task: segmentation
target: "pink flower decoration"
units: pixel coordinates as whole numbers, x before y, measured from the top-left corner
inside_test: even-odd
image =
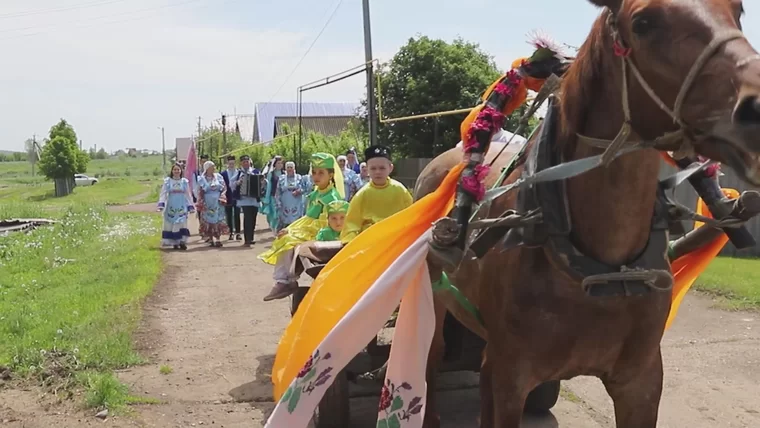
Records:
[[[476,201],[482,200],[485,195],[485,186],[483,182],[487,176],[490,169],[488,166],[480,164],[475,167],[474,175],[463,177],[461,184],[463,189],[474,197]]]

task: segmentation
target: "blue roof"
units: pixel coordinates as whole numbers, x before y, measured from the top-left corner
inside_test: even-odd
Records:
[[[275,127],[275,118],[280,117],[298,117],[298,103],[292,102],[273,102],[271,103],[256,103],[255,108],[254,119],[255,123],[253,141],[262,142],[266,142],[273,139]],[[308,103],[302,103],[301,111],[302,117],[350,117],[357,116],[361,103],[326,103],[310,102]]]

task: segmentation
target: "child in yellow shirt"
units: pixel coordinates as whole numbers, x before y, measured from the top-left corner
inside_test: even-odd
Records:
[[[377,145],[368,147],[364,153],[370,180],[369,184],[362,187],[352,199],[346,215],[344,226],[339,238],[343,243],[347,243],[374,224],[410,206],[413,201],[411,194],[403,184],[389,177],[394,168],[391,159],[391,152],[388,147]]]

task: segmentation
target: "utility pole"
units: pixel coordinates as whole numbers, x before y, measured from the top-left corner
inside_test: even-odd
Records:
[[[79,148],[81,152],[82,150],[83,144],[81,143],[83,143],[81,139],[79,141]]]
[[[163,155],[162,162],[162,167],[165,171],[166,169],[166,159],[165,138],[165,130],[163,126],[158,128],[161,130],[162,136],[162,157]]]
[[[201,137],[201,131],[202,133],[201,126],[201,119],[202,119],[199,115],[198,120],[198,147],[196,147],[196,155],[199,156],[202,154],[202,142],[200,141]]]
[[[367,85],[368,131],[369,130],[370,145],[377,145],[377,119],[375,95],[374,74],[373,67],[374,67],[372,50],[371,35],[369,0],[362,0],[364,31],[365,59],[366,63]]]
[[[33,156],[32,162],[32,175],[34,178],[35,174],[35,166],[36,162],[40,159],[36,159],[38,153],[37,149],[36,134],[33,134],[33,144],[31,156]]]
[[[222,122],[222,137],[223,135],[222,149],[223,153],[227,153],[227,149],[226,130],[226,115],[222,114],[221,118]]]

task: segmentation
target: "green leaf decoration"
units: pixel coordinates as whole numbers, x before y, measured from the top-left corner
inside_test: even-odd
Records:
[[[305,383],[309,381],[317,374],[317,370],[316,367],[313,367],[307,374],[303,379],[302,382]]]
[[[302,389],[298,388],[294,390],[294,391],[288,402],[288,408],[287,406],[288,413],[292,414],[295,410],[297,406],[301,396],[301,390]]]
[[[401,428],[401,423],[396,414],[389,416],[387,424],[388,428]]]
[[[280,402],[284,402],[289,400],[293,392],[293,386],[290,386],[285,392],[281,398]]]
[[[377,423],[376,428],[388,428],[388,422],[384,419],[379,419]]]
[[[391,406],[390,412],[392,413],[403,408],[404,404],[403,400],[400,396],[396,396],[393,400]]]

